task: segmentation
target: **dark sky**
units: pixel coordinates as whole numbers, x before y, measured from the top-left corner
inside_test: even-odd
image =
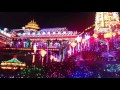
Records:
[[[95,12],[0,12],[0,28],[4,28],[5,27],[11,29],[19,29],[25,25],[31,20],[33,19],[39,24],[41,28],[45,28],[62,27],[68,27],[69,30],[76,30],[80,31],[93,24],[94,24],[95,16]]]

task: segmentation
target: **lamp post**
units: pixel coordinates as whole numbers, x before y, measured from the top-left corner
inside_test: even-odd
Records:
[[[43,64],[44,56],[48,53],[44,50],[41,50],[40,55],[41,53],[42,59],[42,66]]]
[[[76,45],[77,45],[75,41],[74,40],[71,44],[71,45],[73,48],[73,55],[74,53],[74,49]]]

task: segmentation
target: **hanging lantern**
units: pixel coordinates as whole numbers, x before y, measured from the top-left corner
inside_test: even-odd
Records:
[[[78,43],[72,42],[71,45],[73,47],[75,47],[77,44]]]
[[[42,51],[40,53],[42,57],[43,57],[48,53],[44,50],[40,50]]]

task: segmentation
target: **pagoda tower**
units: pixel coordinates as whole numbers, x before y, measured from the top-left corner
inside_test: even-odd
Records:
[[[95,27],[94,32],[95,34],[104,33],[114,32],[111,28],[114,26],[118,25],[119,23],[120,25],[119,17],[119,13],[117,12],[96,12],[95,21]]]
[[[31,29],[35,31],[36,31],[41,28],[39,26],[34,20],[31,20],[26,26],[25,24],[25,29]]]

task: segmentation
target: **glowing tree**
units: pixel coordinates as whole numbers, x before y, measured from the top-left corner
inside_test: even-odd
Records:
[[[112,32],[112,29],[110,29],[114,26],[118,25],[119,23],[119,16],[118,12],[96,12],[95,23],[95,28],[94,33],[98,34],[101,33],[107,33]]]

